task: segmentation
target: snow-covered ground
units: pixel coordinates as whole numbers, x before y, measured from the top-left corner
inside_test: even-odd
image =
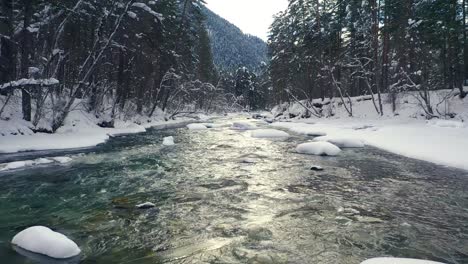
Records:
[[[306,119],[294,118],[284,118],[283,122],[272,123],[271,127],[287,129],[293,133],[313,136],[326,135],[326,138],[345,139],[349,141],[362,141],[367,145],[373,146],[384,150],[408,157],[468,170],[468,128],[465,123],[468,119],[468,97],[463,100],[455,96],[450,99],[436,110],[442,114],[438,119],[427,120],[422,114],[422,110],[415,101],[414,96],[406,95],[398,99],[396,114],[392,114],[390,103],[384,104],[385,115],[381,116],[377,114],[371,101],[358,101],[359,98],[353,98],[353,117],[349,117],[343,107],[335,103],[333,107],[334,116],[326,118],[310,118]],[[279,106],[274,109],[273,114],[277,116],[277,120],[290,114],[299,116],[305,113],[304,108],[298,104],[292,104],[288,107]],[[455,114],[455,118],[447,118],[444,112]],[[444,94],[438,94],[433,100],[434,102]],[[283,114],[278,117],[280,107]],[[328,111],[329,106],[325,106],[324,111]]]

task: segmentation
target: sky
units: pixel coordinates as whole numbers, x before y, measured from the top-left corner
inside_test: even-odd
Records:
[[[237,26],[245,33],[257,36],[266,41],[267,39],[269,27],[273,21],[273,15],[286,9],[288,4],[288,0],[205,0],[207,4],[207,7],[219,15]]]

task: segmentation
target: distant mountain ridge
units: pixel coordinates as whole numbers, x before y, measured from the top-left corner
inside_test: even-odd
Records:
[[[213,12],[204,6],[201,10],[206,17],[206,26],[210,36],[214,62],[219,71],[231,71],[244,66],[252,70],[257,69],[262,63],[267,61],[267,44],[261,39],[255,36],[243,33],[239,28]]]

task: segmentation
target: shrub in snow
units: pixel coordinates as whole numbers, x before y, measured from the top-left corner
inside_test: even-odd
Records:
[[[161,143],[165,146],[171,146],[175,145],[174,140],[175,139],[171,136],[167,137],[166,136],[163,140],[163,143]]]
[[[280,130],[270,129],[260,129],[251,132],[251,136],[255,138],[284,138],[289,137],[289,134],[285,132]]]
[[[348,138],[342,137],[344,138],[338,137],[331,137],[323,136],[325,137],[320,137],[314,138],[314,140],[312,141],[319,142],[329,142],[341,148],[361,148],[365,146],[364,142],[362,140],[355,138]]]
[[[409,259],[401,258],[397,258],[385,257],[383,258],[375,258],[367,260],[361,263],[362,264],[443,264],[443,263],[425,260]]]
[[[256,125],[248,122],[234,122],[231,128],[235,130],[249,130],[256,129]]]
[[[299,153],[304,154],[316,155],[325,156],[334,156],[338,155],[341,151],[341,149],[334,145],[328,142],[309,142],[311,143],[307,143],[301,144],[296,147],[296,151]]]
[[[187,125],[187,128],[190,130],[205,130],[208,128],[205,125],[201,124],[200,124],[194,123],[196,124],[191,124]]]
[[[17,234],[13,239],[11,243],[25,250],[58,259],[64,259],[73,257],[79,255],[81,251],[75,242],[71,240],[64,235],[42,226],[35,226],[26,229]]]
[[[201,123],[208,128],[218,128],[223,126],[222,124],[206,123]]]

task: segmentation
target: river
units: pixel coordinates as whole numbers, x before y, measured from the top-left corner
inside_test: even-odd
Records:
[[[294,152],[295,146],[311,138],[295,135],[286,140],[268,140],[251,138],[248,133],[229,129],[230,118],[221,118],[214,121],[227,126],[203,131],[190,131],[185,128],[151,129],[144,133],[113,138],[106,143],[91,149],[66,152],[74,161],[66,165],[47,165],[0,173],[0,262],[8,264],[43,263],[290,263],[357,264],[368,258],[382,256],[410,257],[433,260],[451,264],[468,263],[468,172],[403,157],[369,147],[358,149],[345,149],[338,157],[323,157],[303,155]],[[83,249],[79,259],[57,261],[34,255],[26,257],[16,252],[10,244],[11,238],[18,232],[32,225],[44,225],[69,236]],[[14,155],[1,155],[0,160],[7,161],[42,156],[57,156],[57,151]],[[177,145],[170,147],[161,146],[162,138],[174,135]],[[135,204],[152,201],[157,207],[148,209],[136,209]],[[309,169],[313,165],[324,166],[324,171],[317,172]]]

